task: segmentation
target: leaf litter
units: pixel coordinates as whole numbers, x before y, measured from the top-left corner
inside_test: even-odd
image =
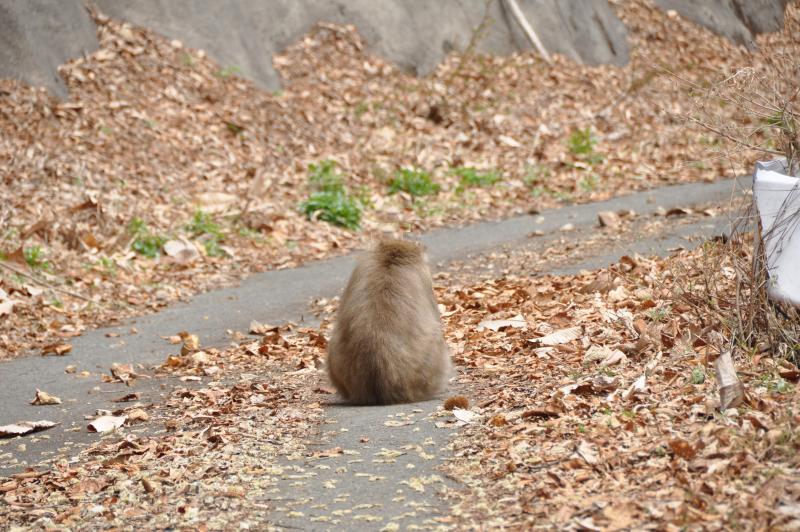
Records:
[[[592,201],[661,184],[712,179],[730,171],[722,157],[707,157],[708,132],[677,118],[691,110],[690,85],[676,82],[675,72],[688,82],[704,84],[711,73],[722,74],[743,66],[761,70],[769,54],[794,50],[798,10],[794,3],[787,8],[787,30],[757,37],[760,53],[752,53],[642,0],[611,3],[630,30],[631,62],[626,67],[579,65],[557,54],[551,67],[530,51],[505,57],[451,54],[433,74],[418,79],[370,54],[353,27],[320,24],[273,59],[284,84],[279,94],[263,91],[210,60],[204,52],[96,13],[100,49],[59,68],[70,94],[66,101],[53,100],[45,91],[13,80],[0,80],[3,110],[0,120],[0,175],[12,176],[0,182],[0,255],[0,356],[7,357],[66,341],[90,327],[114,323],[126,316],[152,312],[197,293],[234,284],[252,272],[294,266],[364,246],[376,233],[421,230],[536,211],[566,203]],[[297,206],[310,194],[308,165],[333,159],[366,206],[360,233],[304,217]],[[419,167],[432,175],[441,190],[423,201],[387,191],[387,178],[405,167]],[[493,185],[463,188],[464,171],[500,176]],[[593,154],[571,150],[571,136],[588,133]],[[738,121],[736,109],[722,108],[721,114]],[[710,162],[687,167],[686,160]],[[616,213],[623,225],[628,214]]]
[[[506,253],[502,277],[465,285],[468,276],[447,278],[451,286],[437,290],[459,374],[459,384],[476,404],[474,421],[464,425],[450,446],[454,457],[442,470],[464,487],[447,489],[453,520],[459,527],[478,522],[489,528],[527,528],[535,526],[584,529],[651,528],[793,528],[800,523],[790,510],[800,502],[800,420],[793,406],[799,401],[797,381],[780,385],[780,368],[794,366],[790,361],[768,356],[736,355],[737,380],[692,377],[698,367],[713,376],[715,365],[730,366],[730,354],[720,342],[726,331],[725,322],[711,315],[698,317],[697,308],[686,304],[685,287],[699,286],[709,274],[707,264],[719,243],[708,243],[695,251],[681,251],[666,260],[627,256],[608,268],[566,276],[531,276],[527,255],[520,251]],[[489,308],[510,315],[524,314],[531,328],[496,330],[476,328]],[[536,329],[551,330],[557,339],[545,358],[536,353],[541,338]],[[716,294],[736,293],[733,279],[719,273],[713,286]],[[745,391],[735,409],[723,402],[729,386]],[[724,258],[714,266],[724,273],[728,260]],[[606,281],[617,289],[601,292]],[[654,308],[670,309],[668,313],[653,313]]]
[[[569,129],[559,117],[596,105],[672,43],[649,41],[658,32],[681,36],[680,52],[665,56],[722,67],[757,61],[745,51],[642,2],[615,3],[636,44],[630,68],[582,67],[560,58],[546,76],[533,55],[472,59],[460,68],[455,55],[428,79],[416,80],[367,55],[353,29],[321,25],[275,61],[287,81],[283,95],[267,95],[240,78],[213,76],[219,69],[202,54],[130,26],[102,19],[100,51],[62,67],[72,98],[63,104],[15,82],[2,82],[10,112],[2,117],[1,165],[31,187],[0,186],[12,209],[0,213],[23,230],[0,241],[5,257],[25,259],[23,245],[46,246],[59,261],[32,273],[43,286],[69,285],[79,296],[123,303],[113,308],[91,305],[77,296],[30,286],[2,270],[0,281],[4,316],[0,347],[13,354],[33,346],[62,345],[87,327],[158,308],[196,292],[234,282],[247,273],[269,267],[287,267],[362,245],[370,231],[411,219],[411,230],[530,210],[531,192],[518,179],[533,161],[545,161],[552,189],[582,202],[653,184],[716,177],[719,168],[686,170],[679,162],[695,154],[702,136],[644,98],[624,98],[609,108],[612,120],[594,122],[602,136],[597,150],[615,153],[594,168],[608,179],[598,188],[577,186],[582,170],[563,149]],[[797,386],[776,384],[776,376],[797,381],[798,369],[764,355],[736,358],[745,395],[737,408],[720,409],[714,379],[692,379],[698,366],[707,371],[721,353],[708,326],[669,290],[680,264],[704,267],[696,252],[682,252],[668,262],[629,256],[610,268],[571,276],[533,277],[527,256],[513,275],[481,281],[452,278],[437,290],[463,388],[475,404],[452,447],[454,459],[442,471],[464,487],[448,490],[452,523],[510,527],[638,528],[667,523],[676,527],[788,527],[798,524],[798,451]],[[180,354],[168,357],[158,372],[195,381],[170,393],[164,405],[135,405],[101,416],[138,421],[134,427],[123,423],[72,460],[0,479],[3,518],[35,526],[224,528],[227,523],[269,523],[276,479],[286,473],[278,458],[305,453],[305,439],[321,417],[322,386],[315,383],[327,325],[320,330],[257,326],[262,338],[222,350],[201,348],[185,333]],[[386,199],[371,169],[413,164],[436,166],[475,162],[502,169],[509,186],[474,191],[474,201],[463,201],[445,175],[439,214],[421,216],[400,196]],[[307,163],[334,156],[382,209],[367,214],[364,234],[355,234],[305,219],[296,212]],[[243,231],[225,236],[238,259],[216,254],[183,227],[196,207],[247,221]],[[146,212],[150,232],[176,235],[163,258],[149,259],[132,251],[129,224]],[[657,101],[684,102],[683,90],[656,74],[642,93]],[[55,212],[45,182],[64,175],[81,175],[80,187],[65,184],[59,194],[73,205]],[[0,427],[0,436],[8,437],[54,426],[44,420]],[[376,93],[388,104],[371,107],[356,121],[349,106]],[[446,98],[444,125],[426,122],[433,98]],[[759,37],[762,49],[784,47],[787,32]],[[614,129],[633,113],[642,120],[636,135]],[[481,322],[511,320],[521,316],[528,326],[477,327]],[[133,367],[111,372],[113,381],[132,385]],[[146,141],[155,148],[146,158],[128,147]],[[613,358],[586,357],[593,345],[610,350]],[[76,132],[68,137],[76,156],[64,151],[60,130]],[[88,258],[92,264],[82,276],[67,274]],[[271,190],[269,199],[252,192],[257,182]],[[411,488],[424,488],[434,477],[416,477]],[[554,195],[536,202],[536,209],[560,202]],[[192,166],[173,156],[196,151]],[[796,24],[797,7],[789,6],[786,24]],[[170,190],[167,173],[182,184],[182,191]],[[187,242],[201,255],[185,261]],[[239,235],[257,231],[267,244]],[[94,79],[118,82],[115,92]],[[44,333],[27,325],[42,322]],[[480,110],[465,102],[486,102]]]

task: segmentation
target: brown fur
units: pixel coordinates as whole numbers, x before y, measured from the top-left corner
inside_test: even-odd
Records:
[[[443,387],[450,373],[450,363],[447,345],[444,340],[430,274],[421,245],[403,240],[383,240],[359,259],[341,299],[335,327],[328,348],[328,372],[332,383],[344,398],[355,404],[382,404],[412,402],[433,398]]]

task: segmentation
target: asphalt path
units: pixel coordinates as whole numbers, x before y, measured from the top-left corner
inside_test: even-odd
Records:
[[[224,346],[230,343],[229,331],[247,331],[250,322],[316,324],[308,306],[313,299],[334,296],[341,291],[353,266],[354,254],[286,270],[271,271],[251,276],[238,286],[197,295],[185,303],[111,327],[89,331],[72,340],[73,351],[65,357],[27,356],[0,363],[0,425],[26,420],[47,419],[61,424],[53,429],[14,440],[26,444],[0,446],[0,475],[8,475],[55,458],[74,457],[82,447],[97,440],[97,435],[86,431],[86,418],[101,408],[115,409],[110,400],[131,390],[118,383],[101,383],[99,374],[107,374],[112,363],[134,363],[145,373],[177,350],[162,338],[186,330],[198,335],[203,346]],[[432,525],[446,516],[435,493],[448,479],[436,479],[436,467],[445,457],[444,449],[453,428],[436,427],[439,400],[425,403],[387,407],[330,406],[326,413],[329,425],[316,443],[320,448],[340,447],[364,455],[344,454],[328,459],[332,467],[313,470],[317,481],[304,485],[295,481],[291,486],[292,497],[284,502],[271,501],[283,510],[276,515],[275,525],[308,529],[377,529],[395,519],[403,528],[411,523]],[[492,251],[538,246],[542,249],[566,237],[561,228],[567,223],[575,226],[568,238],[580,241],[596,229],[598,212],[631,209],[644,218],[659,210],[712,204],[723,205],[749,187],[749,180],[722,180],[718,182],[670,186],[595,203],[569,206],[505,220],[432,231],[418,238],[427,245],[433,270],[445,270],[455,261],[471,261],[477,265]],[[664,254],[676,247],[686,247],[727,230],[724,218],[673,227],[666,223],[663,232],[595,253],[578,263],[554,267],[549,273],[568,273],[605,266],[625,254]],[[175,385],[186,385],[171,379],[138,379],[135,390],[142,393],[141,402],[157,402]],[[338,510],[336,521],[323,520],[322,512],[300,512],[292,501],[310,501],[320,508]],[[62,406],[30,406],[37,387],[63,399]],[[93,373],[89,378],[64,373],[68,364]],[[336,479],[338,499],[319,486]],[[420,479],[431,480],[420,492]],[[317,464],[297,464],[300,470]],[[348,493],[345,509],[341,493]],[[350,511],[355,507],[365,509],[362,513]],[[534,230],[543,236],[529,238]],[[397,418],[409,422],[398,426]]]

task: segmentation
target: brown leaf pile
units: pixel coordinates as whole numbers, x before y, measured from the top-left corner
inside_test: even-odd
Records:
[[[208,348],[202,361],[191,355],[175,355],[181,364],[165,364],[156,371],[203,384],[174,389],[163,404],[140,404],[138,394],[123,396],[118,401],[127,405],[90,423],[89,432],[116,431],[116,435],[99,440],[70,461],[61,456],[51,467],[32,469],[0,480],[0,521],[20,525],[93,529],[116,527],[144,529],[167,528],[179,523],[202,530],[229,528],[232,522],[266,523],[272,507],[256,501],[269,500],[277,478],[291,474],[290,458],[305,451],[304,439],[322,416],[319,397],[308,381],[317,379],[315,366],[321,354],[317,332],[285,326],[260,339],[222,351]],[[245,497],[256,502],[245,506]]]
[[[690,87],[675,76],[703,85],[742,67],[763,68],[762,57],[797,45],[798,6],[787,8],[787,31],[759,37],[760,54],[752,54],[677,17],[669,16],[643,0],[613,4],[630,29],[632,56],[628,67],[583,67],[558,56],[551,68],[529,52],[503,58],[453,55],[431,76],[419,80],[368,54],[354,29],[321,24],[274,61],[286,84],[280,93],[270,94],[231,74],[234,68],[214,64],[202,53],[135,27],[98,17],[100,50],[61,67],[70,92],[69,100],[58,103],[40,89],[0,80],[0,256],[8,267],[0,268],[0,357],[57,342],[93,325],[158,308],[192,294],[235,282],[248,272],[291,266],[359,246],[375,231],[406,231],[509,215],[564,202],[594,200],[663,183],[712,178],[730,169],[717,158],[708,160],[709,135],[677,118],[691,109]],[[338,160],[350,188],[369,200],[362,231],[354,233],[302,217],[297,206],[307,195],[308,164],[329,158]],[[404,165],[426,169],[443,188],[436,196],[414,200],[403,194],[387,195],[386,179]],[[503,178],[495,186],[461,188],[453,167],[473,167],[494,171]],[[569,137],[588,126],[597,142],[588,154],[571,151]],[[135,227],[154,241],[156,261],[137,253]],[[218,228],[191,226],[197,209],[209,215]],[[744,119],[728,108],[732,120]]]
[[[709,246],[662,261],[627,256],[611,268],[570,277],[504,278],[468,286],[454,286],[439,293],[456,357],[479,420],[467,426],[452,445],[455,456],[446,471],[469,488],[450,492],[459,522],[525,528],[534,524],[557,528],[622,529],[672,526],[720,529],[739,527],[750,529],[797,527],[800,498],[800,419],[792,407],[798,400],[798,371],[792,364],[762,352],[737,352],[737,369],[747,391],[746,404],[720,412],[712,362],[726,346],[724,317],[735,311],[721,295],[736,293],[729,261],[720,260],[712,293],[706,292],[708,271]],[[479,325],[486,320],[500,320],[520,315],[525,318],[528,327],[510,326],[494,331]],[[697,312],[702,306],[687,304],[686,291],[718,312]]]

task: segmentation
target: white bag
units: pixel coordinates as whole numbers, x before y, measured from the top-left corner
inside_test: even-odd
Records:
[[[765,162],[757,162],[753,185],[754,197],[761,221],[761,228],[769,275],[768,288],[768,295],[773,299],[800,306],[800,179],[787,174],[789,171],[782,160]]]

